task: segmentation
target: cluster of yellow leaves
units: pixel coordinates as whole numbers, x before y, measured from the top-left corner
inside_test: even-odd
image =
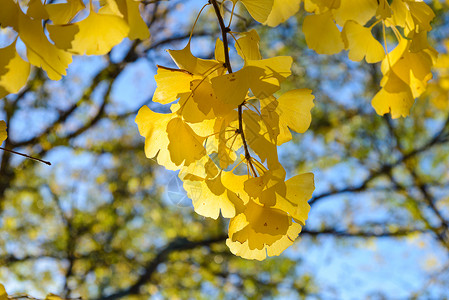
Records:
[[[277,146],[293,139],[290,131],[305,132],[310,124],[314,97],[308,89],[291,90],[277,98],[272,95],[280,89],[280,84],[291,74],[292,58],[285,56],[263,59],[259,50],[259,36],[255,30],[238,34],[236,50],[245,65],[235,73],[227,72],[222,41],[217,39],[214,59],[206,60],[194,57],[190,50],[190,41],[183,50],[168,50],[178,69],[159,66],[155,78],[157,86],[152,100],[162,104],[170,104],[171,114],[154,113],[146,106],[141,108],[136,118],[140,134],[145,138],[145,152],[147,157],[156,159],[158,163],[170,170],[179,170],[179,176],[197,214],[216,219],[221,215],[230,219],[228,245],[233,253],[244,258],[262,260],[269,256],[278,255],[294,242],[305,222],[310,208],[307,202],[314,189],[313,173],[302,174],[286,180],[286,173],[278,158]],[[256,1],[242,1],[249,10]],[[247,168],[243,175],[241,168],[245,163]]]
[[[8,295],[4,286],[0,282],[0,300],[19,299],[25,298],[30,299],[35,299],[33,298],[28,296],[20,295],[20,296],[16,298],[12,296],[8,296]],[[46,296],[45,300],[62,300],[62,298],[54,294],[51,294],[51,293]]]
[[[23,11],[19,3],[13,0],[2,0],[0,14],[0,24],[2,28],[10,27],[18,34],[16,39],[11,45],[0,49],[0,99],[11,93],[17,93],[26,83],[30,73],[30,65],[42,68],[51,80],[59,80],[66,72],[68,66],[72,61],[72,55],[99,55],[106,54],[126,37],[133,39],[146,39],[150,36],[148,29],[139,12],[139,1],[131,0],[100,0],[98,4],[98,12],[91,0],[89,8],[85,7],[82,0],[67,0],[63,3],[49,4],[43,4],[41,0],[30,0]],[[22,58],[15,49],[18,38],[25,44],[27,61]],[[74,22],[82,12],[89,13],[85,19]]]
[[[308,46],[320,54],[336,54],[344,49],[349,51],[349,58],[354,61],[360,61],[364,59],[369,63],[376,63],[382,61],[382,71],[381,90],[373,97],[372,104],[379,116],[390,112],[393,118],[404,117],[408,115],[415,98],[419,97],[425,90],[428,80],[432,78],[431,69],[436,60],[437,52],[427,43],[427,34],[432,28],[430,24],[435,15],[430,7],[424,2],[420,0],[336,0],[332,1],[316,0],[304,0],[304,8],[312,14],[305,17],[303,29]],[[386,28],[393,32],[397,40],[397,45],[390,53],[388,50]],[[384,46],[373,36],[373,28],[377,26],[382,26]]]

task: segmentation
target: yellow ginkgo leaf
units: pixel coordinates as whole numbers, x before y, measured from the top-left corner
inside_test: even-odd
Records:
[[[108,53],[114,46],[118,44],[128,35],[129,27],[123,19],[114,15],[100,14],[91,9],[89,16],[85,19],[76,23],[65,25],[48,25],[47,27],[51,38],[55,43],[57,47],[80,55],[102,55]]]
[[[215,115],[213,109],[214,106],[218,101],[217,97],[213,88],[211,84],[208,80],[197,79],[192,81],[190,86],[191,92],[188,96],[186,100],[188,102],[195,102],[195,108],[199,111],[197,112],[202,114],[204,119],[207,119],[207,115],[212,117]],[[187,114],[188,111],[182,113],[188,118]],[[182,101],[181,105],[184,105],[184,102]],[[189,112],[193,115],[195,113]],[[187,102],[187,107],[189,104]]]
[[[6,122],[2,120],[0,120],[0,146],[7,138],[7,130]],[[1,300],[1,296],[0,294],[0,298]],[[1,293],[1,288],[0,291]]]
[[[432,50],[428,49],[416,52],[410,52],[411,40],[401,39],[399,43],[394,50],[392,50],[382,62],[381,69],[383,74],[385,75],[392,71],[404,82],[410,87],[414,98],[419,97],[425,90],[428,81],[432,78],[431,68],[436,58],[436,54]]]
[[[415,53],[420,51],[425,50],[432,52],[437,52],[429,45],[428,36],[427,38],[428,32],[426,31],[421,31],[419,32],[412,32],[414,33],[409,36],[411,38],[410,51]]]
[[[174,118],[169,121],[167,125],[167,130],[169,142],[168,146],[168,150],[170,153],[171,161],[178,166],[182,164],[188,166],[205,156],[206,152],[203,146],[205,138],[199,136],[193,131],[189,125],[184,122],[181,118]]]
[[[222,74],[225,68],[221,62],[214,60],[208,60],[197,58],[191,53],[190,46],[189,42],[184,49],[178,50],[168,50],[169,53],[173,60],[179,68],[187,71],[193,74],[198,75],[202,75],[211,74],[212,76]]]
[[[275,139],[277,145],[280,145],[291,140],[292,139],[292,135],[286,123],[282,120],[280,115],[281,111],[278,109],[279,103],[277,99],[273,96],[264,99],[260,99],[261,113],[262,118],[265,124],[270,128]]]
[[[229,227],[229,237],[226,242],[232,253],[247,259],[254,259],[261,260],[265,259],[267,255],[272,256],[278,255],[293,243],[301,230],[301,225],[292,222],[290,217],[282,210],[264,207],[257,204],[251,200],[247,205],[244,213],[238,215],[231,220]]]
[[[409,115],[410,109],[414,103],[414,99],[410,90],[405,89],[405,90],[398,92],[389,92],[383,87],[374,97],[371,102],[373,107],[378,115],[383,115],[387,113],[391,113],[391,117],[394,119],[401,117],[405,117]]]
[[[413,19],[415,24],[418,25],[418,31],[430,31],[432,28],[430,24],[430,23],[433,19],[435,16],[435,14],[431,8],[423,1],[407,1],[408,8],[409,8]]]
[[[218,164],[222,169],[226,169],[230,165],[237,159],[237,151],[241,146],[241,140],[238,136],[236,132],[229,127],[232,120],[237,120],[237,113],[234,109],[228,116],[227,118],[221,118],[216,121],[214,128],[214,132],[218,132],[220,133],[215,135],[215,139],[209,139],[208,142],[208,146],[210,140],[212,141],[212,145],[213,149],[216,149],[217,157]]]
[[[391,69],[382,79],[381,84],[382,88],[375,96],[372,100],[372,106],[380,116],[386,113],[391,113],[392,118],[405,117],[409,115],[409,112],[414,102],[414,98],[409,85],[405,82]]]
[[[47,295],[45,299],[46,300],[62,300],[64,299],[59,296],[51,293]]]
[[[14,42],[13,44],[4,48],[0,48],[0,76],[2,76],[8,72],[10,68],[7,68],[7,66],[14,57],[16,53],[15,44]]]
[[[221,177],[218,176],[212,179],[207,179],[195,181],[187,180],[183,180],[183,186],[188,196],[192,201],[195,211],[199,214],[206,217],[217,219],[221,211],[222,216],[225,218],[230,218],[234,217],[236,212],[234,204],[229,200],[228,195],[229,191],[224,187],[221,181]]]
[[[150,38],[150,32],[145,22],[142,18],[139,9],[140,1],[130,0],[126,0],[127,8],[125,16],[125,20],[128,22],[130,29],[128,36],[131,40],[137,39],[144,40]]]
[[[267,128],[265,123],[258,114],[250,110],[243,111],[243,119],[244,129],[245,136],[250,148],[258,155],[262,163],[267,162],[269,169],[271,165],[278,164],[278,156],[275,138],[270,135]]]
[[[268,208],[261,206],[252,201],[250,201],[244,213],[248,222],[251,227],[255,232],[269,235],[273,236],[280,235],[284,235],[287,231],[291,223],[291,221],[287,214],[281,210]]]
[[[0,99],[11,93],[17,93],[26,83],[28,79],[30,72],[30,64],[22,59],[16,51],[15,44],[15,42],[9,46],[4,48],[0,48]]]
[[[170,170],[178,170],[179,168],[171,161],[168,149],[169,140],[166,130],[168,122],[176,115],[172,114],[161,114],[151,111],[147,106],[143,106],[139,111],[136,117],[135,121],[138,126],[139,132],[145,139],[145,153],[146,157],[151,158],[157,157],[157,163],[163,166]]]
[[[341,4],[334,12],[333,16],[336,22],[342,27],[347,21],[351,20],[356,22],[364,26],[369,20],[375,16],[378,5],[376,1],[372,0],[341,0]]]
[[[261,23],[264,23],[267,19],[270,14],[271,11],[273,6],[274,0],[240,0],[246,8],[252,17],[257,21]]]
[[[212,87],[218,99],[225,104],[230,105],[235,108],[239,105],[243,103],[248,92],[250,85],[248,81],[249,77],[254,75],[258,71],[263,73],[265,71],[263,69],[251,67],[246,67],[236,72],[215,77],[211,79]]]
[[[317,14],[320,14],[332,10],[330,9],[335,9],[339,8],[341,4],[341,0],[331,0],[333,1],[325,0],[304,0],[304,6],[306,11],[309,12],[313,12]]]
[[[291,90],[283,94],[278,100],[279,103],[278,108],[278,113],[280,117],[281,122],[284,123],[292,130],[299,133],[303,133],[309,128],[312,118],[311,114],[311,110],[314,106],[313,100],[315,98],[312,94],[312,90],[308,89],[294,89],[296,90]]]
[[[100,4],[100,8],[98,11],[99,13],[104,14],[109,14],[118,16],[122,18],[124,18],[124,16],[121,11],[119,7],[119,1],[115,0],[99,0]]]
[[[216,60],[223,63],[225,62],[224,47],[224,45],[222,41],[221,41],[218,37],[216,41],[214,53],[215,59]]]
[[[67,3],[55,3],[45,5],[45,10],[47,11],[49,18],[53,23],[58,25],[61,24],[66,24],[70,22],[76,15],[79,12],[85,7],[82,0],[67,0]]]
[[[158,66],[158,70],[155,76],[155,80],[157,84],[157,87],[153,95],[153,101],[163,104],[167,104],[172,102],[178,99],[178,95],[182,93],[190,92],[191,85],[191,81],[195,78],[192,74],[187,71],[182,70],[178,69],[172,69]]]
[[[29,4],[28,5],[27,15],[35,19],[41,20],[45,20],[49,18],[49,16],[41,0],[30,0]]]
[[[221,180],[223,185],[228,189],[232,191],[239,196],[239,197],[243,202],[243,204],[247,204],[249,200],[249,196],[245,190],[244,187],[244,183],[248,178],[248,176],[244,175],[237,175],[232,172],[222,171],[221,174]]]
[[[397,26],[403,27],[405,35],[407,36],[410,31],[414,29],[415,25],[409,8],[406,2],[401,0],[400,1],[394,0],[396,1],[391,2],[390,7],[392,11],[392,15],[390,19],[389,18],[387,23],[390,27],[390,24]]]
[[[350,21],[352,20],[346,22],[342,32],[342,36],[345,43],[345,48],[349,50],[348,56],[351,60],[356,61],[361,61],[364,57],[368,63],[375,63],[381,61],[385,56],[385,52],[383,46],[372,35],[370,28],[365,27],[361,25],[354,21]]]
[[[215,117],[211,104],[206,102],[206,99],[211,99],[211,97],[204,98],[199,95],[201,94],[193,95],[191,92],[180,95],[179,101],[171,106],[171,110],[182,116],[185,121],[191,124],[200,124],[209,120],[211,120]],[[211,90],[210,83],[206,83],[205,85],[201,85],[201,88],[197,89],[193,88],[197,84],[197,80],[192,82],[192,87],[195,91],[202,94],[204,87],[204,91]],[[196,101],[202,101],[199,105]],[[198,107],[201,106],[201,109]],[[202,112],[206,111],[207,113]]]
[[[339,52],[344,49],[344,44],[341,37],[341,33],[332,19],[332,15],[330,11],[322,14],[310,15],[306,16],[303,23],[303,30],[305,37],[306,42],[309,48],[315,50],[319,54],[334,54]]]
[[[285,187],[284,182],[285,176],[285,172],[283,173],[275,172],[270,169],[264,172],[261,176],[257,177],[253,177],[246,180],[244,184],[245,191],[249,194],[248,195],[254,199],[258,198],[260,203],[266,206],[273,206],[276,202],[275,192],[278,189],[282,190],[285,194]],[[283,172],[285,170],[282,168]]]
[[[185,180],[197,181],[216,178],[219,173],[219,170],[216,165],[210,157],[206,155],[201,158],[196,164],[192,164],[188,166],[182,166],[178,175],[179,178],[184,181]]]
[[[378,19],[382,19],[384,20],[391,17],[392,15],[392,10],[387,0],[379,0],[378,2],[378,6],[376,12],[376,16]]]
[[[254,248],[250,249],[249,244],[249,238],[250,240],[249,234],[250,233],[246,233],[247,237],[243,238],[242,237],[243,243],[234,238],[234,233],[240,232],[246,229],[246,232],[249,224],[244,214],[240,213],[235,217],[230,220],[228,232],[229,232],[229,237],[226,241],[226,244],[234,255],[236,255],[246,259],[255,259],[261,261],[266,258],[266,250],[263,246],[262,249],[256,249]],[[251,238],[256,240],[257,237]],[[259,238],[263,239],[263,236]]]
[[[246,61],[246,67],[251,70],[252,75],[247,78],[252,92],[257,98],[262,99],[270,96],[280,89],[280,85],[287,77],[291,75],[291,68],[293,60],[291,56],[278,56],[273,58],[258,60],[250,60]],[[257,68],[250,68],[255,67]]]
[[[4,285],[0,283],[0,300],[8,300],[8,294],[7,294],[4,286],[2,286]],[[2,122],[4,121],[0,121],[0,125],[1,123]]]
[[[310,206],[307,201],[311,198],[315,188],[314,183],[314,173],[306,173],[304,174],[296,175],[285,182],[286,190],[286,194],[277,194],[275,208],[279,209],[288,213],[298,223],[304,226],[308,216],[310,210]]]
[[[194,79],[191,83],[191,94],[188,95],[185,101],[187,101],[186,106],[183,110],[183,115],[186,120],[189,118],[188,114],[189,112],[192,116],[197,115],[198,118],[202,114],[204,120],[213,117],[224,116],[234,109],[236,106],[233,105],[220,100],[217,95],[214,87],[212,83],[207,80]],[[194,101],[197,112],[192,111],[188,111],[189,107],[187,106],[193,104]],[[184,99],[182,99],[181,104],[184,105]]]
[[[129,26],[129,30],[128,37],[132,40],[139,39],[144,40],[150,38],[150,33],[148,27],[142,18],[139,9],[140,1],[132,0],[103,0],[99,2],[104,6],[100,9],[99,13],[104,14],[111,14],[116,15],[122,18],[126,21]]]
[[[21,10],[17,3],[12,0],[2,0],[0,12],[0,24],[2,28],[7,27],[9,27],[7,26],[14,28],[17,32],[18,28],[18,16],[20,11],[21,13]]]
[[[50,43],[45,35],[41,24],[41,20],[33,20],[21,12],[19,12],[19,28],[18,32],[21,39],[27,47],[27,56],[30,63],[45,70],[49,78],[53,80],[59,80],[64,75],[66,75],[66,70],[72,61],[72,57],[71,54],[59,49],[54,45]]]
[[[300,7],[301,0],[274,0],[273,7],[267,19],[263,24],[273,27],[275,27],[284,22],[292,16],[297,13]]]
[[[242,37],[238,38],[236,44],[236,48],[237,52],[245,61],[250,60],[258,60],[262,59],[259,48],[259,44],[260,38],[256,31],[253,28],[251,31],[242,33]]]

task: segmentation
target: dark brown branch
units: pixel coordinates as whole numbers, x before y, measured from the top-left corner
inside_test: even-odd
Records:
[[[231,31],[230,28],[225,26],[223,18],[221,14],[219,6],[216,0],[208,0],[213,6],[218,20],[222,35],[224,47],[225,65],[230,75],[232,73],[232,69],[229,56],[229,47],[228,43],[227,34]],[[243,106],[245,102],[243,101],[238,107],[238,115],[239,125],[238,134],[240,134],[244,148],[245,154],[245,158],[247,162],[251,169],[251,170],[255,177],[257,177],[256,171],[251,160],[251,157],[245,136],[243,128]]]
[[[445,134],[445,131],[449,123],[449,117],[438,133],[433,136],[429,141],[420,147],[414,149],[409,152],[402,155],[401,157],[391,164],[385,164],[379,169],[371,172],[369,176],[360,184],[356,186],[348,187],[338,190],[326,192],[313,197],[309,202],[311,206],[319,200],[331,196],[351,192],[360,192],[366,189],[369,183],[377,178],[390,173],[392,169],[398,166],[404,162],[418,155],[431,149],[433,146],[447,142],[447,140],[443,138]]]
[[[228,71],[228,73],[233,73],[232,69],[229,56],[229,48],[227,36],[227,33],[230,32],[230,28],[226,27],[224,23],[223,17],[221,15],[220,9],[218,4],[216,0],[212,0],[208,1],[213,5],[219,24],[221,30],[224,47],[225,63],[225,65]]]
[[[134,284],[130,287],[126,289],[121,290],[115,293],[105,297],[99,298],[99,300],[105,300],[118,299],[122,297],[131,295],[135,295],[139,294],[141,286],[151,281],[152,276],[157,270],[158,266],[166,261],[171,253],[190,250],[200,247],[209,246],[216,243],[222,242],[228,237],[224,235],[219,237],[204,240],[196,241],[190,241],[184,238],[179,238],[175,239],[159,251],[157,255],[145,266],[145,271]]]
[[[1,147],[0,146],[0,150],[6,151],[11,153],[25,157],[29,159],[33,160],[49,165],[51,165],[52,164],[48,161],[47,161],[37,158],[30,156],[29,155],[18,152],[8,149]]]
[[[423,200],[427,206],[434,214],[440,222],[440,227],[431,226],[426,217],[422,214],[419,214],[421,218],[444,246],[449,249],[449,221],[445,219],[445,218],[435,204],[435,199],[429,190],[427,184],[422,182],[417,171],[404,161],[406,169],[408,170],[413,179],[413,183],[420,192],[423,197]],[[428,143],[429,147],[436,144],[446,142],[447,140],[447,134],[445,133],[449,124],[449,115],[444,124],[439,131]],[[404,154],[405,151],[401,143],[401,137],[396,131],[390,119],[388,118],[384,118],[387,124],[390,134],[396,143],[396,148],[400,153]],[[408,191],[403,187],[391,176],[391,180],[395,182],[397,186],[401,187],[404,191]]]
[[[352,238],[350,237],[371,238],[394,237],[404,237],[412,234],[429,232],[431,230],[421,229],[408,229],[406,228],[393,231],[389,231],[383,230],[378,232],[374,230],[372,231],[360,231],[350,232],[341,230],[336,230],[332,228],[326,228],[321,230],[310,230],[306,229],[302,231],[300,235],[308,235],[312,236],[327,235],[331,235],[337,237],[345,237]]]

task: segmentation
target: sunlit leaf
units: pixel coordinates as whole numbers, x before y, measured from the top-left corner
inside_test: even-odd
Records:
[[[30,72],[30,64],[22,59],[16,51],[16,44],[15,42],[9,46],[4,48],[0,48],[0,99],[11,93],[17,93],[26,83],[28,79]]]
[[[159,114],[152,111],[146,106],[143,106],[138,113],[135,121],[138,126],[139,132],[141,136],[145,137],[145,155],[149,158],[153,158],[157,156],[157,162],[170,170],[175,170],[180,169],[171,161],[168,149],[169,140],[166,129],[168,122],[175,116],[172,114]]]
[[[260,38],[256,31],[254,29],[250,31],[242,33],[242,37],[238,38],[236,44],[236,49],[238,54],[245,60],[258,60],[262,59],[259,48],[259,44]]]
[[[264,23],[269,26],[275,27],[284,22],[292,16],[297,13],[300,7],[301,0],[274,0],[272,9],[267,19]]]
[[[50,20],[55,24],[67,24],[75,17],[77,13],[81,11],[85,6],[81,0],[67,0],[67,3],[53,3],[45,5],[45,8],[48,14]]]
[[[59,49],[54,45],[50,43],[44,33],[40,20],[33,20],[24,14],[19,12],[19,30],[18,32],[21,39],[25,44],[27,48],[27,56],[30,63],[45,70],[49,78],[53,80],[59,80],[64,75],[66,75],[66,70],[72,61],[72,56],[68,53]]]
[[[159,66],[155,79],[157,86],[153,96],[153,101],[163,104],[167,104],[172,102],[179,98],[179,94],[185,93],[191,91],[191,81],[199,77],[194,77],[193,75],[186,71],[166,68]]]
[[[299,133],[303,133],[309,128],[312,118],[311,114],[311,110],[314,106],[313,100],[315,97],[311,93],[313,92],[309,89],[295,89],[287,92],[281,95],[278,100],[279,103],[278,110],[281,122],[284,122],[288,127],[294,131]]]
[[[267,19],[270,14],[271,11],[273,6],[274,0],[240,0],[244,5],[253,18],[257,21],[261,23],[264,23]],[[236,0],[232,1],[236,2]]]
[[[0,283],[0,300],[8,300],[8,294],[7,294],[4,286]],[[0,125],[1,127],[1,122],[2,122],[4,121],[0,121]]]
[[[34,19],[48,19],[49,17],[44,5],[42,4],[41,0],[30,0],[29,4],[28,5],[27,15],[33,18]]]
[[[175,118],[170,120],[167,124],[167,132],[169,141],[168,148],[172,162],[178,166],[182,164],[189,165],[202,158],[206,154],[203,146],[204,138],[199,136],[193,131],[189,125],[184,122],[181,118]]]
[[[325,12],[327,13],[306,16],[303,23],[303,30],[307,44],[309,48],[315,50],[319,54],[334,54],[340,52],[344,47],[340,32],[333,20],[331,12]]]
[[[254,202],[250,201],[244,213],[238,215],[230,220],[229,231],[229,237],[226,242],[232,253],[247,259],[251,259],[262,260],[269,256],[279,255],[284,250],[291,245],[301,231],[301,225],[292,222],[290,217],[286,213],[279,209],[267,208],[259,205]]]
[[[335,21],[341,26],[345,25],[346,21],[353,21],[359,24],[364,25],[375,15],[378,5],[376,1],[372,0],[341,0],[340,6],[335,10],[334,15]]]
[[[112,14],[124,19],[124,20],[129,26],[129,31],[128,35],[129,39],[133,40],[138,39],[144,40],[150,38],[150,33],[148,27],[145,22],[141,17],[139,9],[140,1],[132,0],[106,0],[103,7],[98,11],[103,14]]]
[[[14,28],[17,32],[18,28],[18,20],[19,12],[21,12],[20,8],[17,3],[14,2],[14,0],[2,0],[2,7],[0,10],[0,24],[2,28],[6,27],[8,26]]]
[[[5,121],[1,120],[0,121],[0,146],[7,138],[7,127]],[[0,289],[0,294],[1,294],[1,290]],[[0,296],[1,299],[1,295]]]
[[[373,37],[371,32],[369,28],[363,26],[353,21],[347,21],[344,26],[342,33],[343,39],[345,42],[345,47],[350,50],[348,55],[351,60],[356,61],[361,61],[364,57],[368,63],[375,63],[381,61],[385,56],[385,52],[383,46]]]
[[[48,25],[47,27],[51,38],[59,48],[81,55],[102,55],[111,51],[112,47],[118,44],[128,35],[129,27],[123,19],[118,16],[96,13],[92,8],[89,15],[86,19],[76,23],[65,25]]]

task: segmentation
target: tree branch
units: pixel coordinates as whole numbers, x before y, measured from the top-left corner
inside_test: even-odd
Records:
[[[232,73],[232,69],[229,56],[229,48],[227,36],[227,33],[231,31],[230,28],[225,26],[223,18],[221,15],[219,6],[216,0],[208,0],[213,6],[218,20],[222,35],[224,47],[225,65],[230,75]],[[256,171],[251,160],[251,157],[245,136],[243,128],[243,106],[245,102],[244,100],[238,107],[238,112],[239,128],[237,132],[241,137],[245,153],[245,158],[249,166],[250,166],[251,170],[255,177],[257,177]]]
[[[98,300],[106,300],[117,299],[126,296],[139,294],[140,287],[147,283],[151,281],[152,276],[157,270],[158,266],[166,261],[171,253],[190,250],[200,247],[209,246],[216,243],[223,242],[227,238],[226,234],[218,237],[204,240],[196,241],[191,241],[185,238],[177,238],[173,240],[167,245],[159,251],[157,255],[145,266],[145,271],[133,285],[129,288],[118,291],[115,293],[108,296],[99,298]]]

